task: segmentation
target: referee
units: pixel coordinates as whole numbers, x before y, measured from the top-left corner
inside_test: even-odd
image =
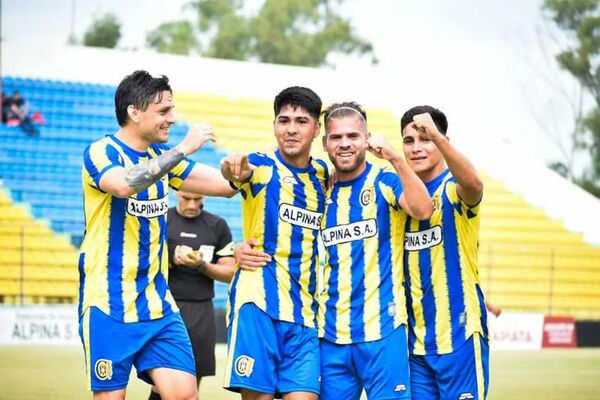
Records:
[[[204,196],[179,190],[176,194],[178,201],[177,207],[168,209],[168,217],[169,285],[187,329],[194,353],[197,382],[199,387],[202,377],[215,375],[215,351],[216,333],[214,310],[212,300],[214,296],[214,281],[230,282],[234,271],[233,244],[230,229],[224,219],[203,210]],[[159,400],[160,395],[152,391],[148,400]]]

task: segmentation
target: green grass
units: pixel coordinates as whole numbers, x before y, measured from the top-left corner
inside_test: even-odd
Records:
[[[553,350],[509,352],[491,352],[491,387],[489,400],[505,400],[532,399],[555,400],[568,398],[585,399],[600,399],[600,349],[578,349],[574,350]],[[32,400],[43,399],[72,400],[88,399],[92,396],[84,387],[84,367],[81,347],[16,346],[12,347],[0,346],[0,400]],[[226,347],[219,345],[217,349],[217,377],[204,378],[201,388],[201,400],[220,400],[239,399],[239,395],[234,394],[221,389]],[[128,400],[146,400],[149,386],[132,375],[128,389]]]

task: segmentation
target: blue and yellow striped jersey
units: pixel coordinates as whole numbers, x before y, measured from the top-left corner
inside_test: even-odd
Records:
[[[327,252],[323,278],[323,290],[319,296],[319,309],[318,316],[319,336],[329,341],[341,344],[365,342],[381,339],[392,332],[407,320],[402,263],[405,224],[407,216],[400,206],[398,201],[403,189],[399,177],[388,168],[380,168],[367,163],[367,168],[361,175],[350,181],[336,183],[327,193],[327,203],[322,226],[322,239]]]
[[[315,328],[318,251],[317,241],[325,202],[325,187],[328,177],[327,165],[322,161],[313,158],[307,168],[301,169],[286,164],[278,150],[267,154],[255,153],[249,155],[249,162],[256,167],[250,179],[241,185],[243,230],[245,239],[256,238],[262,243],[257,249],[271,255],[272,261],[258,271],[248,271],[237,268],[231,283],[228,307],[228,322],[232,321],[233,317],[244,303],[253,303],[273,319],[295,323]]]
[[[79,260],[80,282],[80,315],[87,307],[95,306],[114,319],[125,322],[134,322],[160,318],[177,310],[167,285],[168,253],[166,246],[167,229],[166,218],[168,207],[168,185],[178,189],[194,166],[194,162],[186,159],[179,163],[169,174],[146,189],[128,198],[118,198],[99,189],[100,178],[111,168],[119,166],[126,168],[157,157],[168,149],[166,145],[152,144],[147,152],[139,152],[129,147],[114,136],[108,136],[87,147],[84,153],[82,172],[86,229]]]
[[[409,218],[406,224],[405,253],[404,264],[406,280],[409,321],[409,348],[412,354],[422,355],[451,353],[467,340],[474,332],[478,332],[487,339],[487,318],[483,295],[479,285],[478,266],[478,245],[480,218],[478,205],[469,208],[457,195],[457,183],[448,168],[441,175],[426,184],[434,204],[433,216],[425,222]]]

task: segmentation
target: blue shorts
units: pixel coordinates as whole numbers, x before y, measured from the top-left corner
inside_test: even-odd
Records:
[[[289,322],[275,320],[251,302],[243,305],[234,317],[228,328],[228,354],[225,375],[224,387],[229,390],[238,392],[242,389],[248,389],[262,393],[279,395],[294,392],[306,392],[319,393],[319,345],[316,329]]]
[[[427,400],[486,399],[489,385],[489,349],[487,341],[483,339],[479,333],[475,334],[453,353],[438,355],[410,355],[411,381],[413,400]]]
[[[359,400],[363,387],[369,399],[381,400],[386,399],[411,399],[406,326],[401,324],[394,332],[377,341],[348,344],[335,344],[324,339],[320,340],[321,358],[321,400]]]
[[[84,348],[88,391],[111,391],[126,388],[132,366],[138,371],[138,377],[148,383],[153,384],[147,372],[152,369],[161,367],[185,371],[195,376],[195,365],[189,337],[179,313],[174,313],[160,319],[131,323],[126,323],[115,320],[107,315],[96,307],[90,307],[84,313],[80,321],[79,332]]]

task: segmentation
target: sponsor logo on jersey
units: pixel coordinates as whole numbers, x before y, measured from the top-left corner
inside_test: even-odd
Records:
[[[253,371],[254,359],[250,357],[245,355],[241,355],[236,359],[235,364],[235,371],[237,375],[242,376],[250,377]]]
[[[297,226],[314,230],[320,229],[322,214],[317,212],[311,211],[284,203],[279,206],[279,218],[284,221]]]
[[[297,185],[298,183],[296,179],[292,176],[286,176],[281,179],[282,181],[283,182],[292,185]]]
[[[140,200],[133,198],[128,198],[127,207],[127,212],[131,215],[138,217],[150,218],[154,218],[158,217],[167,213],[168,209],[168,197],[164,196],[163,198],[151,200]]]
[[[322,236],[325,247],[329,247],[335,245],[373,237],[377,234],[377,224],[375,219],[364,220],[349,224],[339,225],[322,230]]]
[[[96,377],[100,380],[110,380],[112,377],[112,361],[105,359],[98,359],[95,364],[94,370]]]
[[[395,302],[389,302],[388,305],[387,309],[389,317],[390,316],[395,316],[396,314],[396,306]]]
[[[404,244],[405,250],[410,251],[416,251],[432,247],[441,243],[442,239],[442,233],[441,226],[438,225],[431,228],[422,231],[414,232],[406,232]]]
[[[191,238],[197,238],[197,234],[193,233],[181,232],[180,235],[180,237]]]

